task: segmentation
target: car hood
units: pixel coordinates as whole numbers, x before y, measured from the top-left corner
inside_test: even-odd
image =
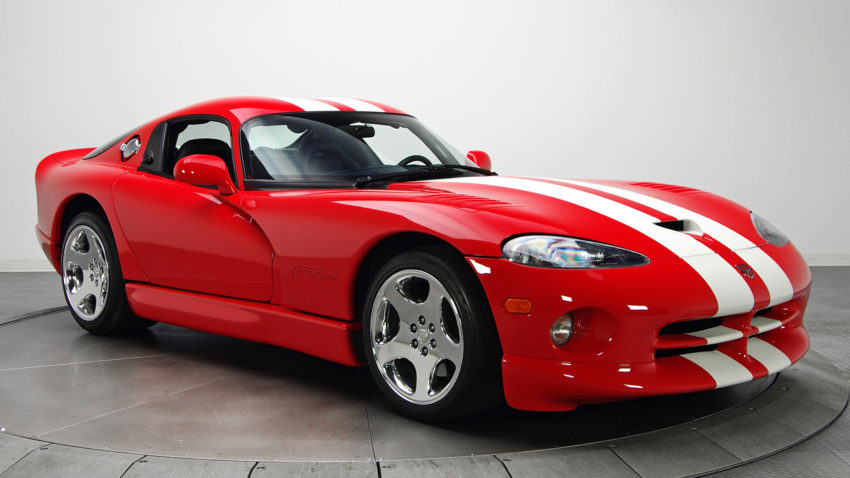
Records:
[[[481,176],[411,182],[395,183],[388,187],[389,191],[406,192],[416,202],[450,207],[464,212],[458,215],[467,226],[476,228],[490,236],[502,236],[499,241],[512,235],[536,233],[564,235],[602,242],[634,250],[654,258],[677,257],[681,258],[748,249],[763,245],[764,241],[753,226],[749,210],[731,201],[700,190],[656,183],[594,180],[569,180],[491,176]]]

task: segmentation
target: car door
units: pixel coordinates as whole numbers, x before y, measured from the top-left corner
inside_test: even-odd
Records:
[[[224,118],[205,116],[193,116],[172,119],[157,126],[151,134],[139,169],[123,176],[115,183],[113,195],[120,225],[138,262],[153,285],[255,301],[269,301],[272,296],[272,271],[273,251],[263,232],[247,213],[233,204],[239,204],[243,191],[224,198],[215,190],[173,180],[173,168],[176,161],[190,154],[212,154],[220,157],[227,163],[235,184],[236,180],[229,123]]]

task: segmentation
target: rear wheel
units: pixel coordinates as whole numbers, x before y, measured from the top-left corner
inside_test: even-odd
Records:
[[[124,281],[113,237],[109,228],[104,220],[95,214],[84,212],[76,216],[69,225],[63,241],[61,262],[62,266],[62,279],[65,298],[71,312],[78,324],[86,331],[97,334],[103,334],[147,327],[156,323],[135,316],[130,309],[126,297]]]
[[[414,418],[437,421],[453,419],[481,411],[502,402],[500,365],[501,351],[490,309],[480,284],[462,257],[450,249],[429,247],[399,255],[387,262],[376,274],[371,285],[364,312],[364,345],[369,367],[382,393],[403,413]]]

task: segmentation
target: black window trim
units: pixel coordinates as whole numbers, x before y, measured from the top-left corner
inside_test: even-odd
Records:
[[[306,180],[288,181],[261,179],[243,179],[245,190],[254,190],[258,191],[273,190],[312,189],[355,189],[355,180],[321,181],[310,181]]]
[[[94,149],[81,158],[85,160],[91,159],[99,156],[129,138],[134,136],[138,136],[138,132],[141,127],[136,127],[106,143]]]
[[[149,152],[153,149],[154,154],[158,153],[158,154],[162,155],[165,141],[165,131],[167,127],[168,120],[165,120],[155,125],[148,137],[146,147],[139,165],[137,168],[138,171],[162,177],[168,178],[171,177],[162,172],[148,167],[146,162],[148,157]],[[152,143],[151,140],[161,126],[163,130],[157,144]]]
[[[165,123],[165,125],[161,140],[159,145],[153,145],[158,151],[160,155],[164,155],[164,147],[168,134],[168,130],[171,124],[183,121],[200,120],[214,121],[223,124],[227,127],[228,131],[231,153],[231,161],[233,161],[235,178],[233,182],[236,189],[239,190],[238,175],[236,160],[234,152],[233,129],[228,119],[222,116],[209,114],[193,114],[191,115],[185,115],[169,118],[157,124],[151,132],[151,136],[156,128]],[[144,168],[144,157],[137,170],[144,173],[151,174],[168,179],[174,180],[174,176],[163,171],[156,171],[152,169]],[[144,154],[147,155],[147,146]],[[241,147],[240,149],[240,158],[241,156]]]

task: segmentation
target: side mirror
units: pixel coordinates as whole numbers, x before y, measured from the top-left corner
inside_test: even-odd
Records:
[[[491,170],[491,160],[489,156],[486,152],[476,150],[472,150],[467,153],[467,157],[480,168],[488,170]]]
[[[173,173],[175,180],[198,186],[214,186],[218,188],[221,194],[227,195],[235,193],[236,189],[230,178],[227,167],[222,159],[214,155],[198,154],[187,156],[179,160],[175,166]]]

